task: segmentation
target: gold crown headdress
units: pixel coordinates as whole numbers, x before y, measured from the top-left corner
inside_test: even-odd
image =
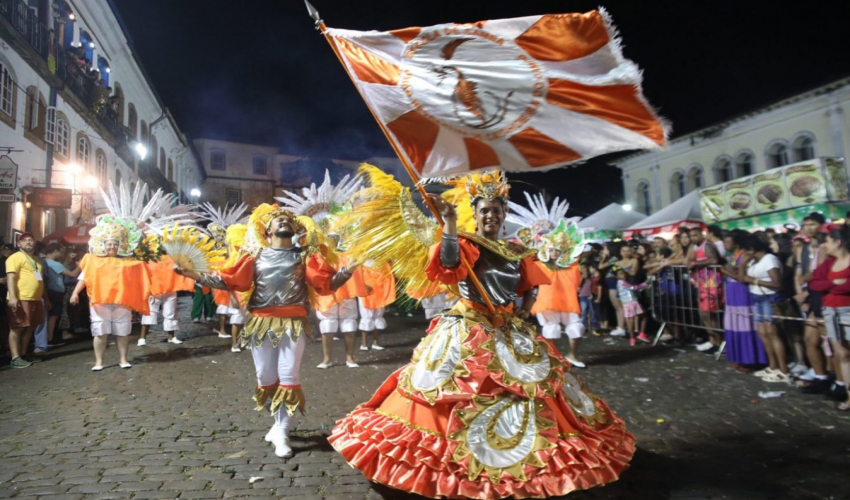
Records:
[[[507,203],[509,198],[508,193],[510,187],[503,173],[499,170],[482,173],[471,173],[466,176],[466,189],[469,195],[473,204],[479,197],[490,201],[497,200]]]

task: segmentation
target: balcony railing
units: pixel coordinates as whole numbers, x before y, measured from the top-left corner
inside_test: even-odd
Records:
[[[22,0],[0,0],[0,16],[10,23],[15,30],[24,38],[31,48],[41,59],[50,73],[62,81],[66,89],[76,96],[91,118],[96,120],[114,139],[116,149],[130,141],[131,135],[130,129],[121,123],[117,113],[107,106],[109,96],[93,81],[84,76],[84,68],[80,67],[74,59],[58,47],[55,40],[51,39],[48,27],[40,20],[35,12]]]

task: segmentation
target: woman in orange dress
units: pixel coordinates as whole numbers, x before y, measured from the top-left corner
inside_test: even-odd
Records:
[[[408,492],[432,498],[538,498],[561,495],[615,481],[628,464],[635,450],[634,438],[606,404],[587,391],[552,344],[538,335],[534,327],[527,322],[539,285],[549,282],[533,258],[534,251],[499,239],[505,215],[508,186],[499,174],[485,174],[470,190],[477,227],[475,233],[458,232],[456,208],[437,196],[431,197],[446,223],[441,241],[432,247],[426,273],[431,280],[458,287],[462,299],[449,311],[436,318],[408,364],[393,373],[370,399],[338,422],[328,440],[350,465],[362,471],[368,479]],[[497,312],[491,313],[473,283],[464,261],[470,265]],[[513,310],[516,298],[523,297],[522,309]]]

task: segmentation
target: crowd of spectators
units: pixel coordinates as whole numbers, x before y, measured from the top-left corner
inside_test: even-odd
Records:
[[[647,340],[648,321],[664,343],[695,346],[702,353],[719,356],[721,350],[735,369],[761,378],[764,382],[794,384],[807,394],[818,394],[837,401],[839,410],[850,410],[845,382],[850,378],[850,226],[827,224],[822,214],[815,212],[805,217],[801,226],[788,225],[783,232],[770,229],[750,233],[742,230],[724,231],[718,227],[682,229],[670,239],[657,237],[652,240],[616,240],[592,246],[582,259],[582,278],[589,282],[582,304],[586,327],[595,333],[629,337],[631,345]],[[638,294],[648,284],[650,289]]]

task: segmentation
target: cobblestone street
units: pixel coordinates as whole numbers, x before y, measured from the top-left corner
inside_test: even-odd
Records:
[[[131,370],[118,369],[116,347],[109,347],[103,372],[90,372],[94,360],[89,339],[54,349],[45,361],[23,370],[0,369],[0,498],[81,499],[228,498],[369,499],[415,498],[368,482],[333,451],[325,439],[334,421],[365,400],[390,373],[407,361],[427,326],[419,311],[416,318],[390,318],[390,328],[383,338],[386,351],[358,352],[361,367],[353,370],[339,364],[327,370],[316,369],[322,351],[319,343],[307,345],[301,377],[308,400],[308,415],[296,419],[293,443],[297,455],[289,460],[277,459],[263,437],[272,420],[267,414],[254,411],[251,400],[255,384],[250,352],[231,353],[229,341],[215,337],[209,324],[188,322],[188,298],[181,299],[183,345],[166,344],[162,333],[154,330],[144,348],[131,343]],[[638,452],[621,480],[602,488],[570,495],[571,499],[850,499],[847,481],[850,458],[850,418],[819,397],[804,396],[791,388],[759,381],[693,350],[647,346],[629,347],[626,340],[590,336],[581,349],[589,367],[576,373],[624,419],[637,438]],[[787,390],[784,398],[760,399],[758,391]],[[343,342],[335,342],[335,362],[343,361]]]

